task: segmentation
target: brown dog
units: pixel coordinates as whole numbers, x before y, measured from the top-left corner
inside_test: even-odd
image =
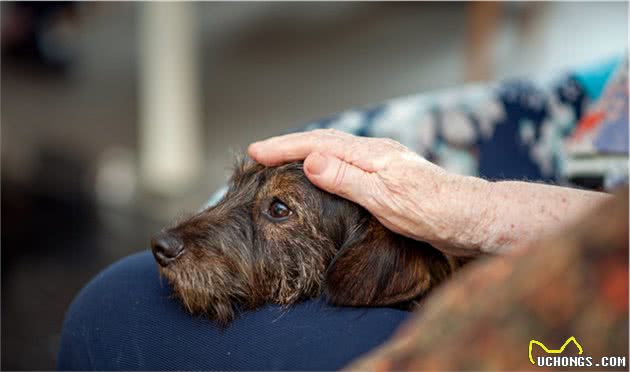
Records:
[[[431,289],[462,264],[460,260],[443,254],[431,246],[396,234],[386,229],[370,214],[358,205],[314,187],[303,173],[302,163],[297,162],[270,168],[248,161],[241,161],[231,178],[227,194],[217,205],[206,209],[159,234],[151,242],[154,255],[160,266],[160,272],[170,283],[174,292],[189,312],[205,314],[225,325],[235,317],[235,308],[252,309],[267,303],[288,305],[305,298],[316,297],[323,293],[330,303],[351,306],[393,306],[409,308]]]

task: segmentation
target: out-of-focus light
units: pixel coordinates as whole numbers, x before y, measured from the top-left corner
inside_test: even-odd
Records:
[[[133,201],[136,190],[136,162],[133,152],[129,149],[121,147],[111,147],[104,152],[100,157],[97,169],[95,184],[95,191],[98,202],[103,205],[111,207],[127,207]]]

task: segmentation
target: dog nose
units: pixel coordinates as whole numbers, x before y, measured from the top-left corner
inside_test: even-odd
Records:
[[[173,235],[165,233],[160,233],[151,240],[152,252],[157,262],[162,266],[166,266],[178,256],[180,255],[183,250],[184,246],[182,241]]]

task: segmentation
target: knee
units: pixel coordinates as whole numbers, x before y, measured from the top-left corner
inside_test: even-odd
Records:
[[[119,328],[125,326],[125,318],[129,311],[155,306],[156,301],[167,300],[169,295],[169,289],[160,283],[157,268],[149,252],[142,252],[125,258],[108,267],[91,280],[78,294],[70,306],[66,314],[61,335],[60,346],[57,358],[57,368],[61,370],[76,370],[99,369],[99,348],[108,347],[106,339],[117,333]]]

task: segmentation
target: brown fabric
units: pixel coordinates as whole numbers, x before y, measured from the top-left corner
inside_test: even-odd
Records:
[[[550,349],[559,349],[569,337],[574,336],[584,350],[582,356],[593,356],[593,370],[602,356],[626,356],[626,367],[618,368],[628,370],[628,187],[615,194],[614,198],[597,208],[579,223],[560,234],[520,249],[508,256],[488,258],[472,264],[462,270],[447,284],[433,292],[415,316],[405,323],[393,338],[382,347],[352,363],[346,369],[373,370],[508,370],[541,369],[531,364],[528,351],[530,340],[538,340]],[[577,347],[570,343],[560,356],[577,355]],[[546,355],[538,345],[532,347],[533,357]]]

